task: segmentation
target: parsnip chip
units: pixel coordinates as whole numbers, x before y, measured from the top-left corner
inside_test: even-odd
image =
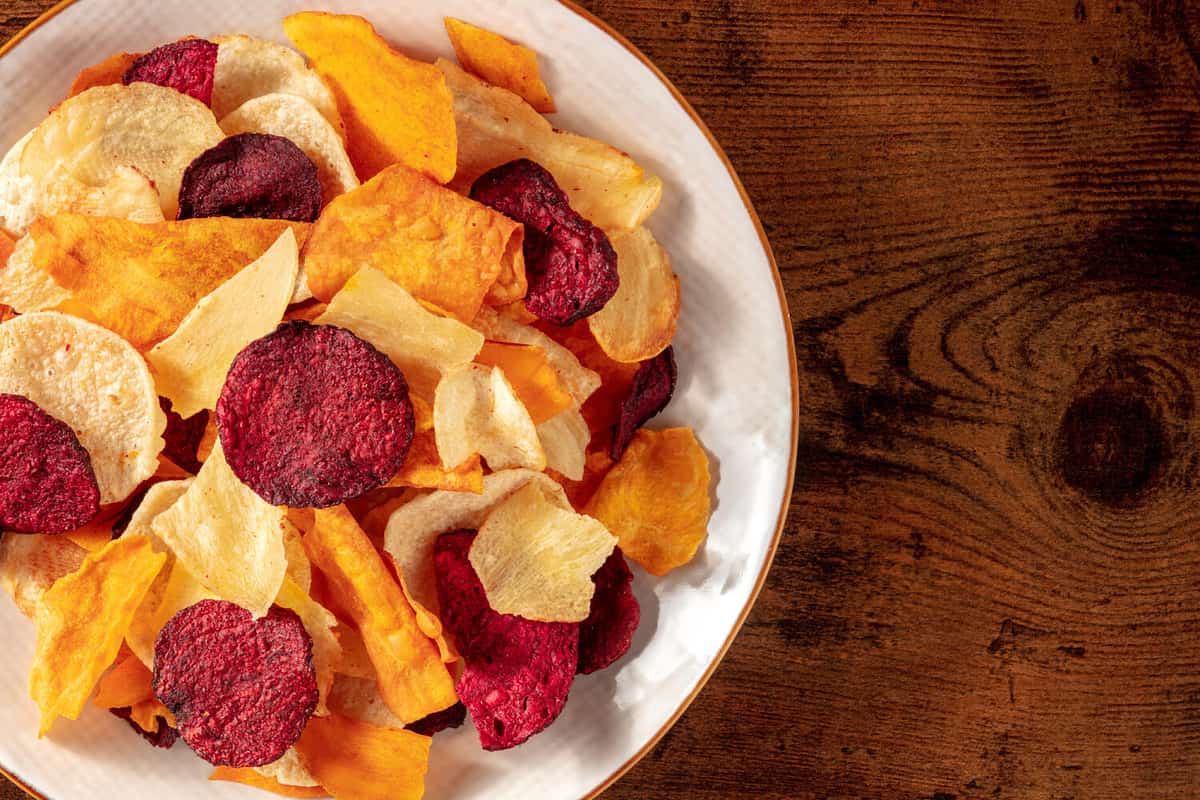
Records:
[[[358,800],[420,800],[424,793],[424,784],[432,739],[409,731],[384,728],[337,715],[311,720],[296,747],[304,764],[314,776],[333,796]]]
[[[221,120],[251,99],[278,93],[293,95],[308,101],[342,137],[344,127],[333,92],[296,51],[275,42],[240,34],[216,37],[210,40],[218,44],[218,55],[214,78],[212,108],[217,118]]]
[[[401,164],[384,170],[357,189],[332,201],[316,224],[303,254],[309,288],[317,298],[328,302],[356,272],[365,267],[375,267],[418,299],[429,302],[467,323],[473,319],[498,276],[520,261],[523,273],[523,227],[495,211],[447,189]]]
[[[148,178],[136,169],[122,165],[115,167],[109,180],[100,185],[94,186],[83,183],[70,174],[65,167],[59,165],[50,169],[38,184],[34,199],[36,216],[50,216],[65,213],[112,217],[143,223],[162,222],[164,219],[158,190]]]
[[[125,634],[127,645],[148,668],[153,668],[155,641],[160,631],[179,612],[203,600],[216,599],[213,593],[206,589],[179,560],[175,559],[170,567],[162,574],[166,576],[165,581],[160,578],[147,594]]]
[[[338,626],[335,632],[342,647],[342,657],[335,671],[340,675],[366,679],[374,681],[376,677],[376,673],[365,644],[360,633],[350,625],[342,623]]]
[[[556,471],[572,481],[582,480],[584,476],[588,445],[591,440],[591,433],[585,420],[577,407],[571,407],[537,426],[537,431],[546,455],[548,469]]]
[[[25,396],[48,413],[71,427],[90,456],[104,505],[122,501],[157,470],[166,424],[150,372],[141,356],[117,335],[83,320],[53,311],[22,315],[0,326],[0,392]]]
[[[320,787],[302,787],[285,785],[274,779],[264,775],[258,770],[251,768],[216,767],[209,777],[209,781],[219,781],[237,783],[285,797],[294,798],[320,798],[329,797],[329,793]]]
[[[499,367],[488,368],[473,364],[450,370],[438,385],[434,403],[435,437],[438,451],[444,466],[451,469],[462,464],[474,454],[479,454],[493,471],[522,467],[540,470],[546,467],[545,455],[532,419]]]
[[[541,348],[549,364],[555,371],[562,386],[572,395],[576,404],[581,405],[601,386],[601,376],[584,366],[573,352],[534,327],[518,322],[494,309],[483,307],[472,323],[473,327],[482,332],[489,340],[531,345]]]
[[[113,55],[99,63],[81,70],[72,83],[68,93],[68,97],[74,97],[91,88],[108,85],[121,84],[126,73],[140,54],[121,52]]]
[[[153,532],[173,551],[177,558],[209,590],[220,598],[238,604],[260,618],[269,610],[284,581],[287,563],[283,537],[286,510],[269,505],[235,476],[218,446],[214,451],[184,495],[167,510],[155,517],[151,525]]]
[[[438,381],[446,371],[470,362],[484,344],[483,336],[470,327],[456,320],[436,315],[422,307],[408,291],[375,267],[366,267],[354,274],[333,298],[324,313],[316,319],[317,324],[327,324],[345,328],[369,342],[386,355],[399,367],[417,397],[432,401]]]
[[[586,513],[598,519],[616,536],[625,555],[653,574],[661,576],[691,560],[706,537],[711,507],[709,488],[710,475],[707,456],[690,428],[675,428],[659,431],[639,430],[621,459],[606,475],[586,508]]]
[[[618,542],[598,520],[562,508],[550,500],[542,486],[531,483],[513,493],[488,514],[469,552],[469,559],[483,586],[492,609],[503,614],[514,614],[531,620],[547,622],[578,622],[587,619],[595,587],[591,577],[604,563]]]
[[[211,218],[143,225],[117,219],[65,214],[37,220],[29,230],[33,245],[32,264],[66,292],[70,299],[60,307],[108,327],[142,351],[169,336],[201,299],[260,256],[290,227],[301,243],[308,233],[308,225],[274,220]],[[0,273],[0,302],[5,302],[6,277]]]
[[[35,617],[43,596],[57,580],[79,569],[88,552],[65,537],[56,535],[7,535],[0,539],[0,585],[9,593],[20,612],[31,619]]]
[[[378,684],[373,676],[365,677],[357,677],[344,674],[337,674],[330,696],[329,704],[333,713],[380,727],[399,730],[405,728],[405,723],[390,710],[379,692]]]
[[[435,612],[439,606],[433,567],[434,542],[440,534],[462,528],[479,528],[490,510],[518,489],[532,481],[537,482],[566,509],[572,508],[560,486],[545,474],[526,469],[514,469],[495,472],[483,477],[483,489],[480,494],[440,491],[415,498],[396,509],[389,519],[385,534],[385,548],[415,602]]]
[[[308,593],[289,578],[285,578],[275,602],[278,606],[290,609],[298,615],[313,641],[313,661],[319,693],[319,700],[316,714],[321,715],[327,713],[326,701],[333,682],[335,669],[341,661],[342,655],[340,643],[334,632],[337,622],[336,617],[310,597]],[[280,779],[285,783],[291,782]]]
[[[573,209],[600,228],[609,231],[636,228],[659,206],[663,185],[660,178],[650,175],[626,154],[606,144],[582,136],[554,129],[551,124],[518,96],[502,88],[491,86],[441,58],[437,63],[454,97],[454,113],[458,128],[458,168],[451,186],[465,192],[480,175],[495,167],[520,158],[528,158],[544,166],[569,195]]]
[[[588,325],[598,344],[613,360],[629,363],[640,362],[655,357],[670,344],[676,332],[680,310],[680,289],[678,277],[673,272],[668,254],[644,227],[632,231],[613,234],[611,242],[618,255],[620,285],[616,294],[601,310],[587,318]]]
[[[393,561],[393,568],[396,569],[399,582],[406,598],[412,606],[416,615],[418,625],[425,634],[437,644],[443,662],[447,664],[455,664],[460,658],[454,647],[447,638],[443,624],[437,614],[424,606],[413,597],[403,576],[395,566]]]
[[[184,495],[195,480],[189,476],[178,480],[166,480],[149,487],[126,525],[124,536],[144,536],[156,540],[152,527],[153,520],[169,508]]]
[[[183,173],[196,157],[225,138],[210,109],[196,99],[166,87],[143,82],[95,87],[65,101],[40,124],[24,149],[21,159],[21,173],[41,184],[53,168],[60,165],[77,180],[88,186],[99,187],[110,183],[118,167],[132,167],[150,179],[158,190],[164,219],[174,219],[178,208],[178,192]]]
[[[166,560],[166,555],[155,553],[149,541],[139,537],[117,539],[104,549],[87,557],[79,569],[56,582],[42,599],[36,618],[37,640],[34,663],[30,679],[30,691],[42,714],[39,737],[46,735],[58,717],[77,719],[102,676],[115,659],[126,631],[138,606]],[[88,614],[79,613],[86,607]]]
[[[338,131],[308,100],[293,94],[274,93],[251,99],[220,120],[220,126],[227,135],[232,136],[242,133],[260,133],[281,136],[295,143],[315,164],[322,189],[322,203],[327,204],[336,197],[357,188],[360,184]]]
[[[30,177],[21,173],[20,164],[24,148],[35,132],[31,130],[18,140],[0,160],[0,227],[17,237],[22,236],[37,215],[36,206],[36,182]]]
[[[482,491],[483,471],[479,454],[474,454],[455,467],[448,469],[443,466],[437,447],[435,434],[431,430],[415,434],[403,468],[388,482],[387,487],[406,487],[478,493]]]
[[[47,273],[34,264],[35,243],[31,235],[25,234],[16,241],[10,254],[0,268],[0,301],[22,314],[52,309],[69,300],[70,294]]]
[[[310,592],[312,585],[312,570],[311,563],[303,546],[302,534],[292,519],[290,510],[283,529],[283,539],[287,564],[286,576],[306,593]]]
[[[405,722],[412,722],[457,702],[452,679],[435,645],[421,630],[413,610],[381,557],[344,506],[316,510],[316,525],[304,540],[310,557],[330,583],[331,587],[359,630],[377,674],[381,692],[391,710]],[[313,771],[324,786],[324,777]]]
[[[476,363],[501,369],[536,425],[544,422],[573,406],[573,398],[559,381],[557,373],[549,363],[544,349],[536,345],[498,342],[486,342],[475,358]]]
[[[369,22],[361,17],[304,11],[284,19],[285,34],[308,56],[313,66],[333,90],[346,126],[348,150],[360,178],[368,179],[397,162],[425,173],[444,185],[455,173],[456,131],[452,98],[441,73],[429,64],[412,60],[390,47]]]
[[[262,767],[255,768],[256,772],[265,777],[275,781],[282,786],[293,789],[312,789],[320,786],[316,780],[302,763],[298,752],[293,746],[278,760]]]
[[[536,53],[528,48],[515,44],[495,33],[457,19],[446,17],[444,23],[458,60],[465,70],[494,85],[508,90],[519,96],[540,113],[554,113],[556,109],[554,102],[540,75]]]
[[[205,409],[214,409],[232,361],[247,345],[273,331],[281,321],[293,292],[299,265],[299,252],[293,231],[287,229],[263,255],[202,299],[181,323],[174,333],[150,350],[146,357],[155,372],[159,394],[171,400],[175,411],[186,419]]]

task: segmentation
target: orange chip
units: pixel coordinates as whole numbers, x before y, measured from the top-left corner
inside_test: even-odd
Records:
[[[539,324],[537,328],[571,351],[585,367],[597,373],[601,378],[601,387],[587,398],[581,409],[589,428],[595,436],[594,445],[607,447],[607,438],[611,433],[611,429],[620,417],[622,403],[629,391],[639,365],[619,362],[609,357],[599,345],[585,320],[565,328]]]
[[[99,552],[89,555],[77,571],[58,580],[43,597],[37,613],[37,642],[30,682],[30,691],[42,714],[39,737],[47,734],[58,716],[77,719],[104,672],[114,661],[135,612],[166,560],[166,555],[155,553],[149,538],[132,536],[115,540]]]
[[[399,165],[385,170],[359,188],[338,197],[324,209],[302,254],[309,288],[316,297],[327,302],[363,267],[375,267],[418,299],[433,304],[469,324],[500,275],[520,262],[523,273],[523,226],[501,214],[441,186],[407,167]]]
[[[437,644],[443,663],[452,664],[459,660],[459,656],[455,649],[446,636],[444,628],[438,616],[415,599],[399,570],[392,561],[393,570],[397,576],[405,596],[413,608],[416,615],[418,625],[425,634]]]
[[[5,265],[15,246],[15,240],[3,230],[0,230],[0,266]]]
[[[483,486],[483,470],[479,454],[474,454],[456,467],[447,469],[443,465],[437,448],[435,435],[432,428],[415,434],[404,464],[400,470],[388,483],[388,487],[401,487],[424,488],[481,493]]]
[[[334,714],[327,718],[312,718],[296,746],[302,761],[318,782],[335,797],[359,800],[420,800],[424,793],[424,785],[432,739],[409,731],[384,728]]]
[[[443,22],[460,64],[465,70],[490,83],[508,90],[519,96],[540,113],[554,113],[557,107],[540,75],[536,53],[528,48],[511,42],[500,35],[448,16]]]
[[[584,474],[581,480],[572,480],[552,470],[547,470],[547,474],[562,486],[572,506],[578,510],[584,509],[605,476],[614,464],[606,449],[589,452],[586,457]]]
[[[457,703],[452,679],[441,659],[437,646],[422,631],[413,608],[383,560],[347,509],[343,506],[316,510],[316,524],[305,538],[305,546],[311,559],[326,577],[333,592],[360,632],[378,676],[380,691],[391,710],[407,724]]]
[[[102,709],[131,708],[131,720],[147,732],[156,732],[159,726],[158,717],[166,720],[168,725],[176,727],[174,715],[156,699],[152,686],[153,674],[132,651],[128,653],[101,681],[92,703]]]
[[[58,309],[88,319],[112,330],[143,351],[170,335],[198,301],[267,251],[289,224],[301,242],[307,235],[308,225],[272,220],[216,218],[145,224],[113,218],[65,214],[36,220],[29,230],[34,242],[33,264],[72,296]]]
[[[475,359],[477,363],[502,369],[518,397],[525,406],[535,424],[545,422],[573,405],[572,397],[559,381],[557,373],[548,362],[543,348],[532,345],[487,341]]]
[[[443,185],[452,179],[456,170],[457,136],[452,97],[440,69],[409,58],[390,47],[369,22],[359,16],[304,12],[287,17],[282,24],[286,33],[334,92],[346,128],[348,153],[360,179],[368,179],[393,164],[401,163],[425,173]]]
[[[113,55],[98,64],[85,68],[76,76],[69,90],[68,97],[73,97],[93,87],[123,83],[124,75],[140,54],[121,52]]]
[[[706,537],[710,510],[708,458],[690,428],[676,428],[660,431],[639,430],[619,462],[606,475],[587,506],[586,513],[601,521],[618,539],[624,554],[653,574],[661,576],[690,561]]]
[[[68,539],[89,552],[96,552],[109,544],[112,539],[112,528],[117,519],[124,512],[125,504],[119,503],[102,508],[99,514],[84,526],[66,534]]]
[[[288,786],[280,783],[274,779],[264,775],[252,768],[241,768],[217,767],[210,775],[208,780],[238,783],[286,797],[295,798],[322,798],[330,796],[328,792],[320,787],[302,787]]]

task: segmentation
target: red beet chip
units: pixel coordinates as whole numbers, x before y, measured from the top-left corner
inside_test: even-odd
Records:
[[[16,533],[66,533],[87,524],[99,513],[100,494],[89,455],[71,428],[48,414],[32,401],[19,395],[0,394],[0,528]]]
[[[182,738],[200,756],[213,765],[238,768],[263,766],[279,759],[297,741],[318,703],[318,690],[312,658],[312,640],[295,612],[277,607],[257,621],[243,608],[227,601],[205,600],[178,613],[164,626],[155,643],[153,688],[158,699],[175,715]]]
[[[123,81],[126,85],[136,82],[147,82],[170,88],[191,96],[206,105],[211,105],[218,50],[218,44],[202,39],[188,39],[161,46],[137,58],[125,73]]]
[[[606,234],[572,209],[568,197],[548,171],[534,161],[519,159],[493,169],[478,178],[472,186],[470,197],[525,225],[524,254],[529,281],[526,308],[541,319],[561,325],[569,325],[598,311],[614,296],[618,288],[617,255]]]
[[[293,321],[282,324],[272,333],[250,344],[234,359],[216,407],[218,434],[229,466],[241,481],[274,506],[328,507],[353,499],[389,481],[403,465],[413,437],[414,417],[405,379],[395,365],[375,348],[345,329]]]
[[[418,734],[431,737],[437,733],[447,730],[460,727],[465,721],[467,712],[465,706],[460,702],[444,710],[436,712],[406,726],[408,730]]]
[[[632,591],[633,575],[621,551],[617,547],[593,578],[596,588],[592,601],[588,618],[580,624],[580,636],[578,673],[590,674],[608,667],[622,657],[629,649],[640,620],[640,606]]]
[[[160,405],[167,418],[167,426],[163,435],[165,446],[162,454],[171,460],[176,465],[193,474],[197,474],[202,465],[198,458],[198,450],[206,430],[209,418],[209,410],[203,410],[186,419],[173,410],[171,401],[160,396]]]
[[[196,158],[185,171],[181,182],[178,219],[209,217],[261,218],[308,222],[316,221],[321,209],[321,190],[315,165],[299,147],[285,137],[256,133],[243,133],[225,139]]]
[[[638,429],[664,409],[672,398],[677,383],[677,367],[672,347],[668,347],[657,356],[642,363],[635,374],[628,394],[622,402],[620,416],[613,428],[610,456],[614,461],[619,461]]]
[[[154,747],[162,749],[171,749],[179,737],[179,733],[167,723],[166,719],[160,716],[156,718],[158,726],[157,732],[150,732],[145,730],[132,719],[132,709],[128,707],[110,709],[111,714],[126,721],[133,730]]]

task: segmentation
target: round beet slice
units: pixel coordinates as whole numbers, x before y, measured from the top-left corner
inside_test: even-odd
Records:
[[[197,157],[188,167],[183,176],[180,189],[178,220],[208,217],[264,218],[306,222],[316,221],[321,209],[321,190],[315,165],[299,147],[286,138],[269,134],[245,133],[227,138]]]
[[[240,480],[274,506],[327,507],[350,500],[386,483],[397,473],[405,461],[414,433],[413,410],[404,376],[387,357],[346,329],[292,320],[248,346],[234,359],[217,404],[217,427],[226,460]]]
[[[99,513],[100,493],[89,455],[69,426],[43,411],[37,404],[22,396],[0,393],[0,528],[16,533],[66,533],[87,524]]]
[[[312,640],[295,612],[277,607],[257,621],[243,608],[225,601],[205,600],[178,613],[164,626],[155,643],[153,688],[157,698],[176,716],[180,735],[197,754],[213,765],[239,768],[263,766],[279,759],[299,738],[318,703],[318,688],[312,658]]]
[[[192,97],[207,105],[211,105],[218,50],[218,44],[202,39],[187,39],[161,46],[137,58],[123,76],[123,83],[127,85],[134,82],[147,82],[170,88]]]

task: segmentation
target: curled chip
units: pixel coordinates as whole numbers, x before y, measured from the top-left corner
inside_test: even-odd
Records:
[[[93,87],[122,83],[125,74],[141,54],[123,52],[112,55],[100,63],[87,67],[80,71],[73,81],[68,92],[68,97],[73,97]]]
[[[583,365],[578,357],[568,348],[560,344],[545,333],[529,325],[518,322],[493,309],[484,306],[471,324],[490,340],[532,345],[541,348],[548,362],[557,375],[560,383],[571,395],[577,405],[582,405],[601,385],[601,376]]]
[[[598,312],[588,318],[588,325],[599,346],[612,358],[621,362],[640,362],[654,357],[668,346],[676,333],[681,304],[679,279],[673,272],[668,254],[644,227],[630,232],[618,232],[610,240],[617,254],[620,285],[614,297]]]
[[[519,467],[541,470],[546,466],[545,454],[532,419],[499,367],[488,368],[473,364],[450,370],[438,385],[434,402],[434,429],[437,448],[443,464],[448,470],[457,467],[478,453],[493,471]]]
[[[145,82],[170,88],[192,97],[207,105],[211,104],[218,47],[215,43],[201,39],[186,39],[161,46],[135,59],[123,76],[123,83]]]
[[[210,414],[207,409],[203,409],[186,418],[175,412],[169,399],[160,397],[160,405],[167,418],[167,425],[164,434],[165,445],[162,455],[189,473],[197,474],[202,466],[198,456],[199,447],[208,425]]]
[[[179,738],[179,732],[168,724],[165,718],[157,717],[153,729],[148,729],[134,719],[134,709],[130,707],[116,707],[108,710],[115,716],[126,721],[134,732],[138,734],[152,746],[161,749],[171,749]]]
[[[613,429],[610,456],[614,461],[620,461],[633,436],[645,423],[663,410],[672,398],[677,380],[677,368],[672,347],[669,347],[654,358],[641,364],[635,374],[627,396],[621,403],[619,419]]]
[[[566,194],[547,170],[528,159],[519,159],[489,171],[477,179],[471,189],[471,197],[525,225],[524,255],[529,287],[525,302],[526,308],[541,319],[565,326],[599,311],[616,294],[619,284],[616,253],[604,232],[574,211]]]
[[[154,689],[159,700],[176,716],[181,736],[196,753],[213,765],[236,767],[262,766],[278,760],[297,741],[317,706],[318,690],[312,655],[312,641],[299,617],[293,611],[277,608],[258,621],[247,611],[226,601],[205,600],[178,613],[162,630],[155,644]]]
[[[431,737],[440,732],[457,728],[465,723],[467,711],[465,706],[460,702],[447,709],[430,715],[407,726],[408,730],[421,735]]]
[[[536,54],[528,48],[512,43],[500,35],[457,19],[446,17],[444,23],[459,62],[467,71],[494,85],[508,90],[518,95],[540,113],[555,113],[555,104],[540,76]]]
[[[363,494],[388,482],[402,467],[413,437],[413,411],[404,377],[386,356],[345,329],[293,321],[249,345],[234,359],[217,405],[217,422],[222,445],[231,468],[242,481],[270,503],[295,507],[329,507]]]
[[[219,46],[212,103],[212,108],[218,119],[222,119],[248,101],[258,97],[279,93],[301,97],[317,109],[342,137],[345,129],[333,93],[299,53],[279,43],[242,34],[214,38]]]
[[[517,746],[552,723],[565,706],[578,663],[579,628],[578,624],[537,622],[493,611],[468,557],[476,533],[464,529],[438,537],[435,549],[435,569],[444,622],[467,663],[455,689],[474,720],[484,750],[496,751]]]
[[[312,223],[319,216],[322,203],[322,191],[315,164],[296,144],[280,136],[258,133],[243,133],[228,137],[197,157],[184,171],[179,194],[179,219],[215,217],[278,219]]]
[[[640,606],[632,591],[633,575],[619,548],[614,550],[605,563],[593,577],[596,588],[589,615],[580,627],[579,661],[578,670],[579,674],[590,674],[608,667],[623,656],[630,648],[634,634],[640,622]]]
[[[159,192],[152,182],[136,169],[122,165],[116,167],[110,179],[102,185],[90,186],[76,179],[64,167],[56,166],[47,173],[31,197],[38,215],[49,216],[65,213],[76,213],[94,216],[108,216],[147,224],[164,221]]]
[[[0,394],[0,466],[0,528],[19,533],[64,533],[83,526],[100,512],[100,493],[89,456],[70,427],[48,414],[27,398],[10,394]]]
[[[419,800],[423,797],[431,743],[431,739],[409,731],[384,728],[334,714],[327,717],[312,720],[297,746],[301,761],[328,792],[335,797],[359,800]]]
[[[9,593],[17,607],[26,617],[34,618],[44,595],[57,580],[79,569],[88,552],[64,536],[48,535],[4,535],[0,540],[0,585]]]
[[[486,342],[475,359],[476,363],[501,368],[518,397],[525,406],[535,424],[541,424],[573,406],[573,398],[561,383],[544,350],[536,345],[496,342]]]

